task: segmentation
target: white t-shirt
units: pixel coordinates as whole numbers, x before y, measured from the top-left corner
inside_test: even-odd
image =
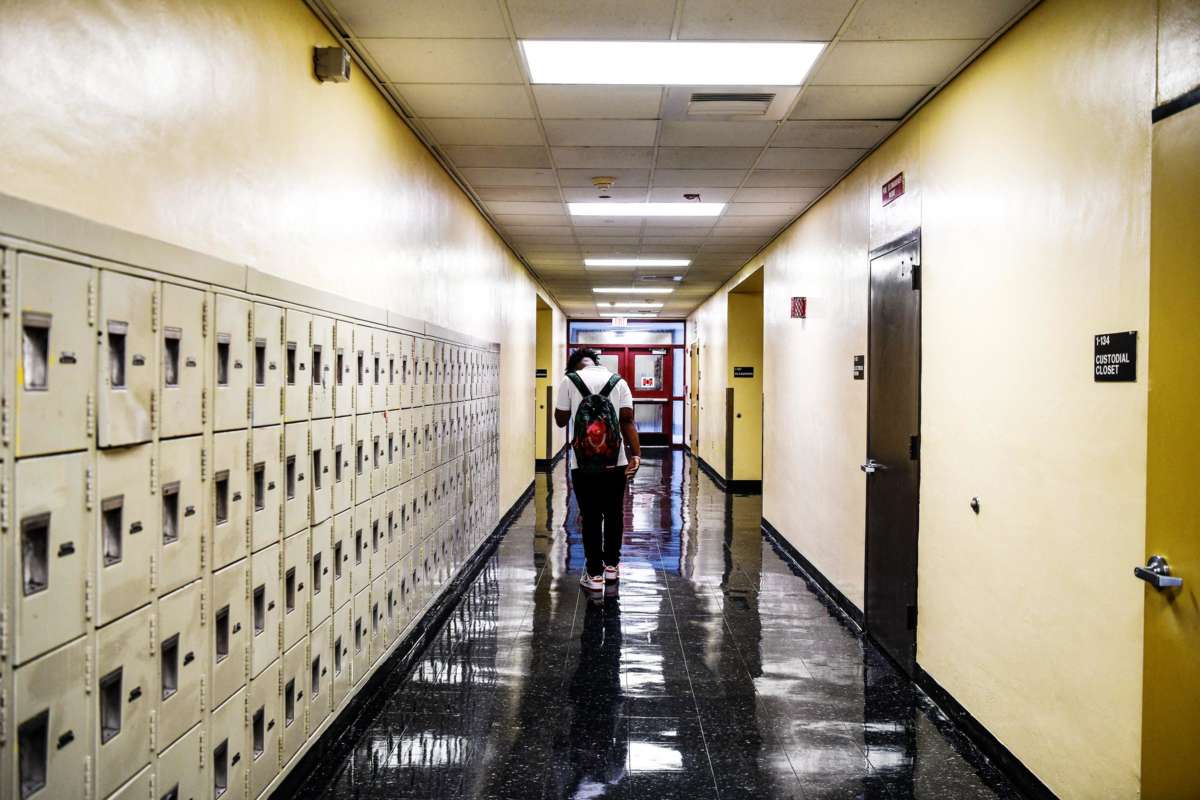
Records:
[[[556,406],[556,410],[570,411],[570,420],[568,424],[568,442],[572,436],[575,414],[582,399],[582,395],[569,377],[564,376],[558,388]],[[599,393],[607,383],[612,373],[602,366],[590,366],[579,370],[578,374],[592,393]],[[609,394],[609,399],[619,417],[621,409],[633,409],[633,401],[631,392],[625,380],[620,378]],[[617,432],[620,441],[617,466],[625,466],[628,461],[620,428]],[[574,450],[568,445],[570,464],[571,469],[577,467]]]

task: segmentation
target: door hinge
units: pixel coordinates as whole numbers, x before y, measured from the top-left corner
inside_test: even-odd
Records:
[[[202,427],[207,421],[208,399],[208,393],[206,388],[201,391],[201,419]]]
[[[157,494],[158,480],[158,474],[156,460],[152,455],[149,460],[150,470],[150,475],[149,490],[151,495]]]
[[[90,576],[85,578],[84,605],[84,614],[86,622],[93,620],[93,580]]]
[[[6,447],[9,446],[9,418],[7,398],[0,397],[0,444]]]
[[[157,734],[157,710],[152,708],[150,711],[149,720],[149,734],[150,752],[152,753],[156,752]]]
[[[9,529],[9,482],[6,474],[0,480],[0,533],[7,533]],[[3,461],[0,459],[0,469],[3,465]]]
[[[246,467],[248,471],[252,468],[252,435],[247,441],[245,455]]]
[[[200,626],[205,627],[207,623],[207,595],[204,589],[203,585],[200,586]],[[202,534],[201,539],[201,568],[203,571],[203,551],[204,537]]]
[[[285,414],[286,402],[286,386],[280,387],[279,398],[279,412],[282,417]]]
[[[207,458],[206,450],[203,446],[200,451],[200,479],[202,483],[206,480]]]
[[[0,660],[6,660],[8,655],[7,640],[7,614],[5,608],[0,607]],[[0,709],[3,709],[3,702],[0,700]],[[5,728],[0,727],[0,736]]]
[[[84,800],[92,800],[93,781],[92,760],[90,755],[86,755],[83,759],[84,793]]]
[[[920,456],[920,440],[918,435],[914,435],[910,437],[909,456],[911,460],[919,460]]]
[[[253,388],[247,388],[246,405],[246,410],[247,416],[252,422],[253,418]]]
[[[149,587],[152,593],[156,591],[158,587],[158,573],[157,575],[158,565],[157,554],[151,554],[150,566]]]
[[[149,655],[154,656],[157,650],[157,618],[153,615],[149,617],[148,623],[150,647],[149,650]]]
[[[85,430],[87,438],[92,438],[95,433],[95,422],[94,395],[90,390],[86,395],[85,408]]]
[[[160,300],[160,293],[157,286],[151,297],[152,301],[151,308],[151,333],[158,332],[159,326]]]
[[[84,669],[84,688],[86,694],[92,694],[92,651],[90,647],[85,650]]]
[[[207,538],[206,534],[202,532],[200,535],[200,541],[199,543],[200,549],[199,562],[202,574],[207,565]],[[204,596],[202,593],[202,603]]]
[[[207,296],[202,300],[201,309],[201,334],[202,338],[208,338],[208,310],[209,306]]]
[[[93,510],[95,487],[93,471],[90,466],[85,468],[85,510],[89,511]]]
[[[915,630],[917,625],[917,616],[918,614],[916,605],[907,605],[907,624],[908,630]]]
[[[199,696],[199,704],[201,712],[207,710],[207,675],[202,673],[200,677]]]
[[[250,306],[247,317],[247,341],[253,342],[254,338],[255,310],[255,306],[251,303]]]
[[[921,288],[921,266],[915,262],[912,266],[912,289],[918,292]]]
[[[87,322],[89,327],[94,327],[96,314],[96,279],[94,274],[89,280],[88,285],[87,308]]]
[[[205,743],[204,726],[201,726],[198,737],[199,741],[199,766],[202,770],[205,766],[205,760],[206,750]]]
[[[0,257],[0,313],[6,318],[11,315],[12,303],[11,295],[12,287],[12,271],[8,266],[8,261],[12,258],[11,251],[6,251]]]

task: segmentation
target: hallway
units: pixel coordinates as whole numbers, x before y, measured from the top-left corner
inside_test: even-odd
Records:
[[[796,574],[759,532],[760,497],[725,495],[682,453],[646,461],[634,484],[619,592],[592,603],[576,584],[583,553],[571,501],[564,535],[563,508],[569,494],[564,465],[536,478],[535,498],[522,512],[409,676],[388,676],[382,702],[369,702],[370,709],[298,796],[349,798],[856,798],[1003,798],[1020,796],[921,692],[904,679]]]

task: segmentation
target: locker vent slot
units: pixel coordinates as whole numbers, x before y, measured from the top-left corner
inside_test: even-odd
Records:
[[[46,786],[48,761],[49,711],[44,710],[19,725],[18,731],[18,742],[20,797],[24,800],[32,796]]]
[[[313,345],[311,358],[312,370],[312,382],[313,386],[322,385],[323,381],[322,370],[322,347],[319,345]]]
[[[376,354],[374,357],[374,384],[378,386],[382,383],[382,368],[380,356]]]
[[[296,699],[295,684],[295,679],[287,681],[284,692],[284,705],[285,727],[289,727],[295,721],[295,703]]]
[[[296,581],[295,568],[289,568],[285,575],[285,607],[286,613],[290,613],[295,610],[296,590]]]
[[[363,534],[361,528],[355,531],[355,564],[358,565],[362,563],[362,557],[364,550]]]
[[[121,733],[122,668],[117,668],[100,679],[99,685],[100,729],[100,736],[101,744],[105,744]]]
[[[164,387],[178,387],[179,383],[180,348],[182,333],[181,329],[174,327],[164,328]]]
[[[312,555],[312,591],[314,595],[320,594],[322,590],[322,578],[321,574],[322,562],[322,553],[319,552]]]
[[[123,515],[123,495],[106,499],[102,503],[102,516],[103,560],[106,567],[121,562],[123,555],[122,519]]]
[[[229,470],[224,470],[214,475],[214,496],[215,500],[214,517],[214,522],[218,525],[227,523],[229,516]]]
[[[380,466],[380,456],[381,452],[380,447],[380,437],[377,436],[373,438],[373,468],[377,470]]]
[[[23,316],[23,386],[25,390],[45,391],[48,387],[48,370],[50,326],[51,315],[27,312]]]
[[[252,725],[253,737],[253,759],[256,760],[262,755],[265,750],[265,707],[260,707],[254,712]]]
[[[357,382],[360,387],[365,384],[365,355],[363,351],[357,351]]]
[[[320,448],[313,449],[313,463],[312,468],[314,477],[313,480],[313,487],[315,491],[319,491],[322,487],[322,452]]]
[[[213,762],[214,800],[225,794],[228,788],[228,739],[221,742],[213,751]]]
[[[127,330],[128,326],[126,322],[108,321],[109,376],[111,389],[125,388],[126,384],[125,363]]]
[[[335,360],[335,383],[339,386],[343,385],[344,381],[344,355],[343,351],[339,349],[336,353]]]
[[[355,619],[354,639],[355,637],[355,654],[360,653],[362,649],[362,643],[364,628],[361,617]]]
[[[319,696],[320,690],[320,657],[319,655],[312,660],[311,667],[311,689],[310,694],[312,698]]]
[[[265,462],[259,462],[254,465],[253,470],[254,504],[255,511],[259,511],[265,509]]]
[[[389,356],[388,363],[388,385],[395,385],[395,375],[396,371],[395,366],[395,361],[394,357]]]
[[[343,468],[342,445],[335,446],[335,457],[334,461],[335,475],[335,483],[340,483],[343,478]]]
[[[394,607],[393,590],[389,590],[387,596],[387,612],[389,620],[392,620],[394,617]]]
[[[363,441],[356,442],[356,474],[359,475],[363,474],[364,456],[364,450]]]
[[[295,456],[289,456],[286,460],[286,472],[285,476],[286,488],[286,495],[288,500],[294,499],[296,495],[296,473]]]
[[[229,621],[230,607],[226,605],[216,612],[214,628],[215,644],[215,659],[218,664],[229,656],[230,634]]]
[[[173,482],[162,487],[163,525],[163,544],[167,545],[177,541],[179,537],[179,494],[180,486],[179,482]]]
[[[379,622],[381,618],[378,601],[372,605],[372,637],[377,636],[379,632]]]
[[[342,568],[343,558],[343,547],[341,541],[334,544],[334,576],[335,580],[341,580],[343,572]]]
[[[287,385],[295,385],[296,381],[297,349],[296,342],[288,342],[286,353],[286,379]]]
[[[253,592],[253,625],[254,637],[262,634],[265,629],[265,615],[266,611],[265,592],[265,584],[255,588]]]
[[[341,637],[337,637],[334,643],[334,647],[333,651],[334,661],[335,676],[342,674],[342,658],[343,654],[342,641]]]
[[[372,522],[372,552],[378,552],[381,538],[380,534],[379,521],[374,519]]]
[[[394,540],[394,513],[390,510],[387,515],[387,531],[388,541],[390,542]]]
[[[21,539],[23,596],[29,596],[47,590],[49,582],[49,570],[48,565],[50,529],[50,513],[44,513],[22,519],[21,525]]]
[[[164,701],[178,691],[179,659],[179,635],[175,634],[163,641],[160,654],[161,668],[161,696]]]
[[[254,365],[255,373],[255,382],[256,386],[264,386],[266,378],[266,339],[259,338],[255,340],[255,361]]]

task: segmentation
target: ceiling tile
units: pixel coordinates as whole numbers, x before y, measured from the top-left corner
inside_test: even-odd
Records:
[[[658,119],[662,92],[661,87],[566,85],[534,85],[533,90],[541,117],[548,119],[571,119],[592,118],[615,119]]]
[[[728,216],[722,217],[716,227],[721,230],[734,228],[745,229],[764,230],[781,226],[791,221],[791,215],[784,216]]]
[[[582,238],[589,238],[619,236],[624,237],[641,235],[641,224],[625,225],[614,223],[614,224],[575,226],[576,235]]]
[[[864,0],[841,37],[845,40],[948,39],[984,39],[990,37],[1028,4],[1028,0],[924,0],[899,3],[894,0]]]
[[[558,174],[562,187],[593,187],[592,178],[598,176],[612,177],[616,179],[615,186],[625,188],[649,185],[649,169],[608,169],[602,170],[594,169],[559,169]]]
[[[664,121],[660,145],[666,147],[691,147],[695,146],[732,147],[746,147],[761,146],[766,143],[777,123],[760,121],[748,122],[716,122]]]
[[[843,173],[839,170],[754,170],[746,180],[746,187],[759,188],[787,187],[794,188],[824,188],[832,185]]]
[[[517,231],[508,231],[509,234],[515,242],[522,246],[529,244],[556,245],[560,244],[565,245],[570,245],[575,243],[575,238],[571,235],[543,235],[527,234]]]
[[[897,85],[936,84],[943,80],[984,41],[979,39],[957,40],[840,42],[828,53],[812,80],[814,84],[829,85]]]
[[[651,166],[654,152],[652,147],[554,147],[552,152],[555,163],[559,168],[647,168]]]
[[[742,216],[759,216],[782,215],[795,216],[803,210],[805,204],[797,203],[769,202],[737,202],[729,205],[725,212],[725,217]]]
[[[715,218],[709,217],[657,217],[647,220],[645,231],[646,235],[675,235],[670,232],[686,229],[707,230],[714,225]]]
[[[769,40],[828,41],[835,35],[853,4],[852,0],[688,0],[684,5],[679,34],[680,39]]]
[[[690,236],[681,235],[677,236],[647,236],[643,237],[643,241],[647,247],[661,248],[680,247],[690,247],[703,243],[707,237],[707,232]]]
[[[556,186],[554,171],[550,169],[488,168],[461,168],[461,173],[466,180],[473,185],[482,186]]]
[[[739,202],[768,202],[799,203],[806,204],[817,198],[824,190],[823,188],[743,188],[737,192],[734,199]]]
[[[656,187],[689,187],[693,186],[738,187],[746,174],[746,170],[687,170],[657,169],[654,174],[654,183]]]
[[[934,87],[930,85],[865,86],[808,86],[791,116],[793,120],[825,119],[834,120],[894,120],[902,117]]]
[[[846,147],[869,148],[876,145],[896,127],[896,123],[887,121],[870,121],[856,122],[834,121],[789,121],[784,123],[772,142],[773,147]]]
[[[713,147],[687,147],[681,148],[663,147],[658,150],[657,168],[663,169],[746,169],[752,166],[760,151],[759,147],[739,147],[735,148]]]
[[[440,0],[436,3],[400,2],[393,0],[328,0],[333,9],[354,37],[426,37],[435,38],[492,37],[507,38],[507,32],[499,5],[495,0]]]
[[[508,167],[549,168],[551,164],[545,148],[540,146],[502,147],[472,146],[451,146],[443,149],[457,168],[472,167]]]
[[[445,146],[460,145],[538,145],[542,143],[541,132],[535,120],[491,119],[423,119],[421,121],[440,144]]]
[[[636,226],[630,223],[635,221],[625,217],[608,218],[597,216],[576,216],[571,218],[572,223],[578,231],[600,228],[609,228],[627,231],[635,227],[640,228],[640,223]]]
[[[718,188],[697,184],[677,187],[665,186],[650,188],[650,201],[659,202],[682,201],[684,193],[695,193],[700,195],[703,202],[728,202],[734,194],[734,187],[728,187]]]
[[[770,147],[759,162],[759,169],[790,169],[805,170],[812,169],[827,170],[846,169],[857,161],[866,151],[865,149],[843,148],[782,148]]]
[[[408,108],[415,116],[450,118],[460,117],[477,118],[487,117],[498,118],[532,118],[534,114],[524,86],[509,84],[399,84],[394,86]]]
[[[486,203],[488,210],[499,219],[511,216],[528,216],[533,215],[558,217],[566,220],[566,208],[561,203],[541,202],[516,202],[494,201]],[[527,222],[523,224],[542,224],[544,223]],[[559,222],[550,222],[545,224],[564,224]]]
[[[507,4],[517,37],[536,39],[664,39],[670,37],[675,7],[675,0],[508,0]]]
[[[524,237],[547,236],[553,236],[566,237],[573,240],[573,234],[570,226],[556,226],[534,225],[524,226],[508,225],[504,227],[505,233],[518,238]]]
[[[610,252],[604,248],[611,248],[615,246],[627,246],[638,245],[640,242],[640,236],[579,236],[579,241],[586,251],[594,249],[598,246],[605,252]]]
[[[564,199],[568,202],[602,202],[595,187],[564,187],[562,192]],[[646,187],[635,187],[631,188],[615,188],[608,190],[608,194],[612,200],[626,202],[640,202],[646,199],[647,191]]]
[[[388,81],[394,83],[475,83],[488,84],[521,83],[523,79],[511,44],[508,40],[494,39],[364,39],[360,41],[376,62]]]
[[[478,197],[490,205],[492,201],[506,201],[523,202],[534,201],[553,202],[557,207],[560,196],[558,189],[550,187],[481,187],[475,190]]]
[[[545,120],[544,125],[549,143],[553,146],[653,146],[658,124],[655,120]]]
[[[571,219],[564,213],[526,213],[523,209],[513,210],[516,206],[527,206],[536,204],[490,203],[485,205],[493,215],[496,222],[503,227],[516,226],[546,225],[551,226],[569,226]]]

